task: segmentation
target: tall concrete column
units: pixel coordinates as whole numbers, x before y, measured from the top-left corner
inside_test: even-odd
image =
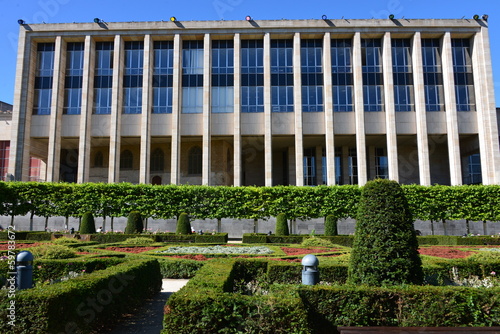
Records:
[[[442,56],[443,78],[443,85],[444,89],[447,131],[448,149],[449,159],[450,177],[451,185],[462,185],[462,174],[460,150],[460,145],[458,125],[458,118],[456,104],[456,100],[454,76],[451,39],[451,35],[450,32],[445,32],[442,43]]]
[[[412,61],[414,85],[414,90],[416,121],[417,143],[419,176],[420,184],[427,186],[431,185],[428,138],[427,122],[425,100],[425,92],[423,72],[423,62],[422,55],[421,36],[420,32],[416,32],[413,37],[412,56]]]
[[[37,48],[36,44],[28,39],[25,26],[20,26],[17,57],[16,74],[13,105],[12,120],[12,125],[8,173],[13,175],[14,179],[20,181],[29,181],[30,148],[31,124],[33,105],[33,91],[37,61]]]
[[[51,111],[49,125],[49,139],[48,148],[47,171],[47,182],[58,182],[60,175],[61,134],[62,117],[64,102],[64,86],[65,78],[66,56],[66,45],[61,36],[57,36],[55,43],[54,62],[53,83],[52,88]]]
[[[364,117],[363,83],[362,74],[361,41],[361,34],[357,31],[354,35],[353,44],[353,63],[354,99],[356,130],[356,141],[358,176],[358,185],[364,185],[367,181],[367,169],[366,146],[365,124]]]
[[[265,161],[264,165],[265,171],[265,186],[273,186],[272,173],[272,129],[271,84],[271,41],[270,34],[266,33],[264,36],[264,97],[264,147]]]
[[[80,123],[79,136],[78,163],[77,183],[89,182],[90,168],[91,138],[91,121],[94,96],[94,84],[95,54],[95,43],[91,36],[86,36],[85,39],[82,90]]]
[[[482,181],[484,185],[495,184],[500,184],[500,149],[497,139],[499,137],[492,71],[491,57],[489,51],[490,49],[488,27],[482,27],[480,32],[476,33],[472,49],[472,59],[477,111],[478,133],[480,150]]]
[[[394,87],[392,57],[392,45],[390,32],[386,32],[383,38],[383,45],[382,58],[383,70],[384,92],[386,123],[386,133],[387,147],[388,165],[389,179],[399,182],[399,175],[398,154],[397,145],[396,122],[395,108]]]
[[[150,164],[151,142],[151,119],[153,87],[154,47],[151,35],[145,35],[144,40],[144,51],[143,74],[142,101],[141,128],[140,157],[140,162],[139,183],[150,183]]]
[[[296,168],[295,181],[295,186],[304,186],[304,172],[303,155],[304,151],[303,144],[303,129],[302,106],[302,95],[301,72],[301,37],[300,33],[295,33],[293,43],[293,63],[294,85],[294,95],[295,137],[295,164]]]
[[[172,103],[171,146],[171,184],[179,184],[180,180],[180,159],[181,151],[180,153],[181,138],[180,134],[181,132],[180,125],[181,95],[181,77],[182,73],[181,54],[181,36],[177,33],[174,37],[173,64],[173,74]]]
[[[211,185],[211,130],[210,128],[211,124],[210,120],[211,112],[211,38],[210,34],[205,34],[204,39],[204,58],[203,81],[203,125],[202,154],[202,185]]]
[[[113,71],[112,88],[111,118],[110,129],[110,144],[109,157],[108,180],[109,183],[115,183],[119,182],[120,157],[121,139],[121,126],[123,98],[123,91],[124,51],[124,47],[122,38],[120,35],[116,35],[114,41],[114,52],[113,61],[114,67]]]
[[[331,35],[328,31],[324,36],[323,43],[323,61],[324,91],[324,99],[325,109],[324,113],[325,119],[325,137],[326,159],[327,185],[333,185],[336,183],[335,158],[334,127],[334,114],[332,84],[331,39]]]
[[[242,169],[241,150],[242,152],[241,143],[241,41],[240,34],[236,33],[234,37],[234,106],[233,129],[233,162],[233,186],[241,186],[241,173]]]

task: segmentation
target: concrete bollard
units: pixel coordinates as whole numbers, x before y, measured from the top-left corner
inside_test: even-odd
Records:
[[[22,251],[17,254],[16,259],[16,269],[17,273],[16,284],[18,290],[28,289],[33,287],[33,256],[31,252],[27,251]]]
[[[309,254],[302,259],[303,270],[302,273],[302,284],[307,285],[315,285],[320,282],[319,281],[319,273],[318,269],[319,261],[315,255]]]

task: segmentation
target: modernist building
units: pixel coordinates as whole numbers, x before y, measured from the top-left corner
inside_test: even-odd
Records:
[[[29,24],[21,21],[10,155],[9,173],[17,180],[28,180],[31,173],[47,181],[230,185],[308,185],[361,184],[378,177],[425,185],[437,183],[454,185],[474,183],[500,184],[500,158],[498,124],[495,104],[487,18],[447,20],[386,19],[382,20],[305,20],[177,21],[173,17],[171,21],[110,23],[97,19],[90,23],[56,24]],[[44,164],[33,166],[33,158],[39,158]]]

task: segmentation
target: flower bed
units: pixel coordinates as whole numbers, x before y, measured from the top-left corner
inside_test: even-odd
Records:
[[[181,247],[175,246],[161,251],[156,251],[156,253],[165,254],[243,254],[266,255],[271,254],[274,252],[267,247],[262,246],[242,247],[211,246],[205,247],[199,247],[195,246],[191,247]]]
[[[428,247],[420,247],[418,252],[422,255],[426,255],[444,258],[450,259],[463,258],[467,257],[475,253],[475,251],[469,251],[463,250],[464,246],[432,246]]]
[[[41,244],[39,243],[16,243],[15,246],[16,249],[21,249],[33,247],[38,246]],[[7,243],[0,243],[0,251],[8,250],[9,244]],[[12,248],[12,245],[11,246]]]

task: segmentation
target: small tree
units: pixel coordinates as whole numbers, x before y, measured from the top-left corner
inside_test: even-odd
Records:
[[[396,181],[378,179],[369,182],[363,187],[358,209],[355,234],[349,267],[349,282],[355,284],[364,284],[376,286],[388,284],[422,284],[423,280],[422,266],[418,251],[418,243],[407,201],[402,189]]]
[[[328,215],[325,219],[325,231],[324,235],[327,236],[334,236],[338,235],[337,226],[337,220],[335,216],[333,215]]]
[[[127,220],[127,224],[125,230],[125,234],[143,233],[143,222],[142,217],[139,211],[131,211],[129,215]]]
[[[275,235],[278,236],[284,236],[289,235],[289,230],[288,223],[286,217],[284,213],[279,213],[276,218],[276,222]]]
[[[188,214],[186,213],[182,213],[179,217],[177,222],[176,233],[179,234],[191,234],[191,226]]]
[[[80,234],[92,234],[96,233],[95,223],[93,215],[91,212],[87,212],[83,214],[83,215],[80,227]]]

